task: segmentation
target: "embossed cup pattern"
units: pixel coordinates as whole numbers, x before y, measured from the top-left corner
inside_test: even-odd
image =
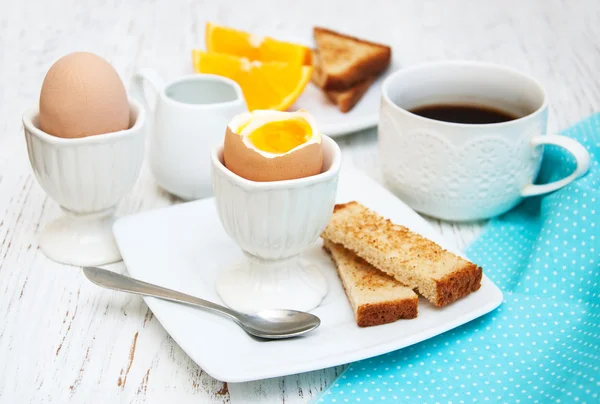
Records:
[[[546,117],[532,121],[530,125],[522,129],[516,140],[506,136],[500,129],[496,132],[487,130],[463,143],[456,142],[448,133],[439,131],[436,127],[439,123],[428,124],[417,117],[400,115],[384,102],[381,109],[381,119],[379,127],[379,146],[384,177],[387,184],[397,195],[417,211],[447,220],[469,220],[497,215],[509,209],[521,200],[520,190],[535,178],[541,159],[541,152],[529,144],[532,137],[542,135]]]

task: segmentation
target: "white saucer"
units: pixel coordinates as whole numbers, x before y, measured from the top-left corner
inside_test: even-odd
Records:
[[[474,319],[496,308],[502,302],[502,293],[485,275],[480,290],[442,309],[436,309],[423,299],[419,300],[419,318],[374,327],[358,328],[333,264],[318,242],[307,250],[305,256],[321,267],[329,285],[329,292],[319,307],[312,312],[322,320],[321,326],[313,332],[299,338],[266,342],[251,338],[230,320],[211,313],[183,305],[151,298],[144,298],[153,313],[176,342],[202,369],[215,378],[227,382],[241,382],[299,373],[342,364],[386,353],[430,338]],[[224,232],[219,221],[214,200],[211,198],[129,216],[118,220],[114,227],[116,240],[129,273],[133,277],[221,303],[215,288],[215,281],[220,271],[243,254]],[[374,209],[398,223],[406,226],[434,240],[449,250],[455,250],[417,214],[386,190],[363,174],[353,170],[343,169],[340,175],[338,202],[356,200]]]
[[[320,89],[310,81],[302,94],[288,110],[306,109],[314,116],[322,133],[335,138],[377,126],[379,119],[379,111],[381,95],[381,87],[384,79],[389,75],[401,67],[399,61],[393,59],[394,52],[392,49],[392,60],[387,70],[374,82],[352,110],[346,113],[340,112],[336,105],[332,103]],[[280,39],[304,45],[315,49],[315,44],[313,38],[289,37],[281,37]]]
[[[339,137],[344,135],[376,126],[379,119],[379,112],[381,93],[381,86],[385,78],[400,67],[397,62],[392,61],[388,69],[375,81],[357,104],[349,112],[345,113],[340,112],[335,104],[332,103],[318,87],[311,83],[309,83],[302,94],[288,110],[293,111],[299,109],[305,109],[311,113],[319,124],[321,132],[331,137]]]

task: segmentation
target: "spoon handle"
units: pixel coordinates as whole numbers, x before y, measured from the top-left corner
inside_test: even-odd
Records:
[[[237,321],[238,317],[237,313],[225,307],[206,300],[142,281],[110,271],[95,267],[83,267],[83,273],[90,281],[99,286],[114,290],[158,298],[192,305],[211,310],[228,316]]]

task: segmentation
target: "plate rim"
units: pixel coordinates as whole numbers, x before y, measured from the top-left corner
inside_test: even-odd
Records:
[[[453,321],[434,328],[430,328],[418,333],[401,339],[402,343],[396,344],[392,342],[376,345],[366,349],[332,355],[296,365],[289,365],[284,372],[274,370],[263,372],[257,367],[257,371],[250,376],[236,375],[228,375],[221,373],[220,369],[213,368],[212,364],[208,365],[201,359],[192,358],[186,349],[187,344],[182,344],[178,339],[160,319],[158,315],[154,315],[169,335],[194,362],[204,371],[212,377],[223,382],[234,383],[248,382],[258,380],[269,379],[314,371],[355,362],[382,355],[411,346],[435,337],[483,316],[493,311],[503,303],[503,292],[484,274],[484,279],[497,289],[496,300],[492,300],[478,310],[469,312]],[[155,298],[143,296],[144,300],[151,310],[155,312],[153,308]]]
[[[349,135],[357,132],[375,127],[378,125],[379,113],[375,113],[364,117],[360,122],[356,121],[342,124],[340,123],[336,124],[322,125],[323,128],[321,130],[324,134],[333,138],[337,138]],[[327,125],[333,127],[333,129],[327,129]]]

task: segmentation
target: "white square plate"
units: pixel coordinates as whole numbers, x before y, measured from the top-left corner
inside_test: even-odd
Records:
[[[480,290],[442,309],[436,309],[425,300],[420,298],[418,318],[375,327],[361,328],[357,326],[332,262],[323,250],[320,241],[309,248],[306,255],[320,264],[329,282],[329,293],[318,308],[312,312],[323,320],[319,328],[303,337],[265,342],[253,339],[231,321],[218,315],[183,305],[152,298],[144,298],[153,313],[176,342],[201,368],[215,378],[227,382],[242,382],[304,372],[347,363],[382,354],[420,342],[454,328],[491,311],[502,302],[502,292],[484,275]],[[220,269],[239,258],[242,254],[234,242],[226,235],[219,221],[214,200],[212,198],[141,213],[119,219],[113,227],[116,239],[129,273],[133,277],[217,302],[222,303],[215,289],[215,280]],[[362,173],[353,170],[343,169],[340,176],[338,202],[356,200],[377,211],[397,223],[402,224],[452,250],[427,222],[388,191]]]

